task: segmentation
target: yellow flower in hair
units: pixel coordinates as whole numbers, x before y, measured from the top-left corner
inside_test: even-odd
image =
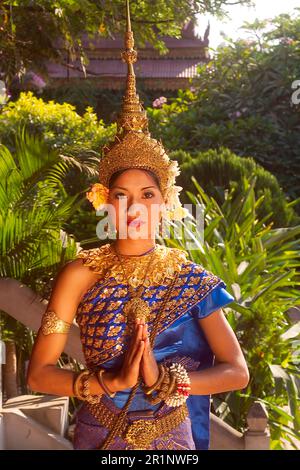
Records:
[[[100,210],[101,209],[103,205],[107,203],[109,193],[109,189],[107,187],[100,183],[95,183],[86,194],[87,199],[91,202],[96,210]]]

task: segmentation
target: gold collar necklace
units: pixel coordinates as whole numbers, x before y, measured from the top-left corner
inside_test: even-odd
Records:
[[[128,323],[134,324],[136,319],[140,318],[145,320],[146,323],[149,320],[151,311],[148,303],[141,298],[144,289],[144,285],[148,270],[154,257],[156,250],[157,246],[155,246],[142,255],[128,255],[131,256],[143,256],[147,254],[151,254],[145,273],[144,278],[140,286],[134,289],[129,280],[124,267],[122,259],[123,254],[122,256],[116,249],[114,245],[113,248],[117,256],[121,266],[125,279],[127,280],[129,293],[131,298],[125,305],[123,311]]]

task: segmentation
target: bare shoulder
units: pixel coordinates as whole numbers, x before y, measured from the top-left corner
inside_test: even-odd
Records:
[[[54,284],[48,304],[48,309],[54,310],[59,317],[67,321],[72,321],[76,313],[79,304],[83,295],[97,279],[97,277],[94,272],[89,269],[89,267],[85,266],[82,259],[78,258],[66,263],[56,276]]]
[[[77,258],[67,262],[59,272],[56,279],[62,282],[66,281],[69,282],[71,281],[77,285],[79,285],[86,280],[88,282],[90,278],[95,278],[95,274],[90,270],[88,266],[86,266],[82,258]]]

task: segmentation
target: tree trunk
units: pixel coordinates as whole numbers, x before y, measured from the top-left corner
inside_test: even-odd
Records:
[[[5,341],[6,349],[6,362],[3,368],[3,377],[5,394],[7,399],[18,396],[17,375],[17,364],[16,345],[14,341]]]

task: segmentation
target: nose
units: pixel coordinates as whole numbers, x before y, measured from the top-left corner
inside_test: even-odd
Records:
[[[127,205],[127,214],[131,216],[132,217],[137,217],[141,215],[140,212],[137,207],[133,207],[136,205],[140,205],[141,203],[139,196],[131,196],[128,198]]]
[[[127,210],[127,216],[129,216],[131,218],[136,218],[140,216],[141,216],[141,214],[139,210],[131,209],[132,206],[129,206]]]

